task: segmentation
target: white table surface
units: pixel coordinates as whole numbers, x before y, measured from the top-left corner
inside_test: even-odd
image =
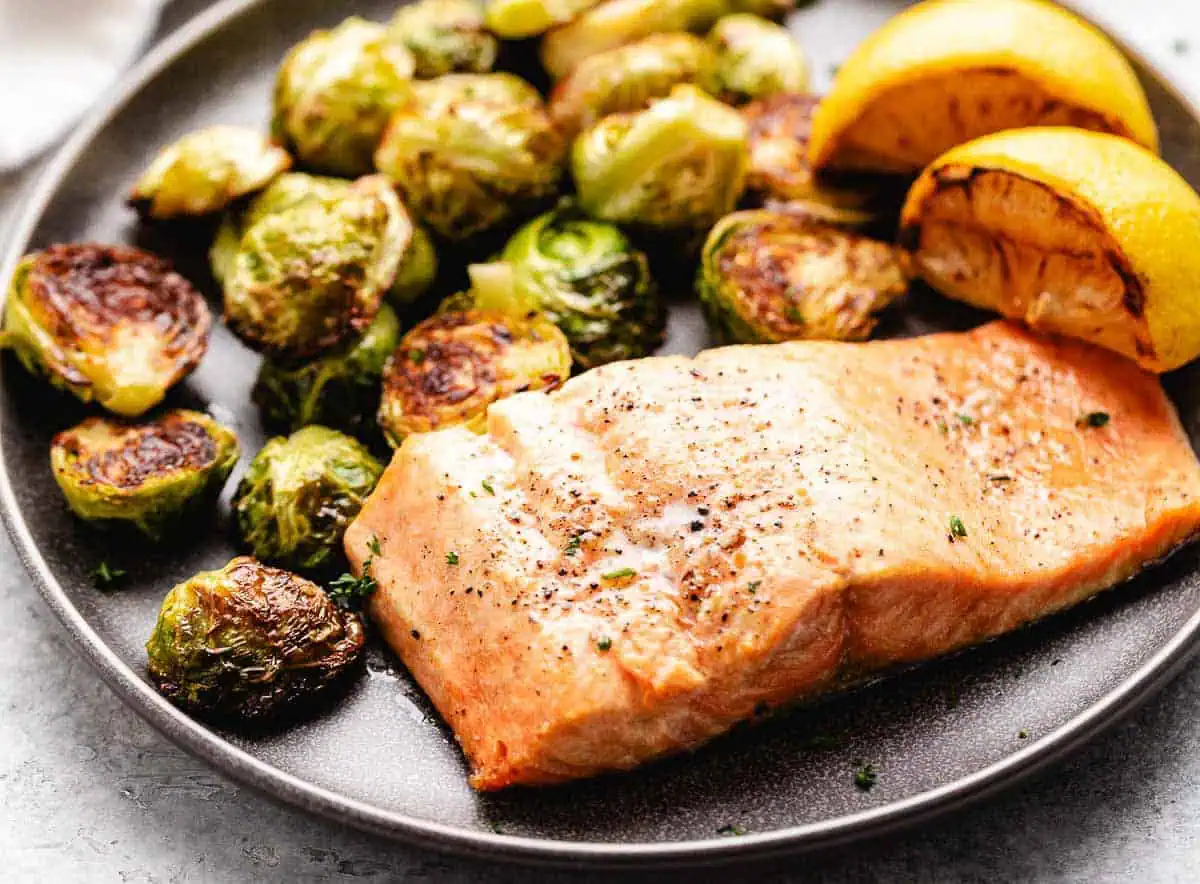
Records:
[[[554,875],[489,864],[468,864],[381,841],[280,808],[228,782],[171,745],[124,707],[72,649],[21,569],[6,538],[0,538],[0,838],[0,882],[101,882],[379,881],[452,882],[615,880],[615,876]],[[1034,881],[1139,882],[1200,882],[1200,659],[1135,715],[1045,775],[1006,794],[921,830],[838,854],[755,869],[686,875],[688,881],[823,881],[1018,882]],[[1200,3],[1195,0],[1078,0],[1076,5],[1119,33],[1200,102]],[[205,5],[205,0],[174,0],[163,23],[162,34]],[[6,216],[25,176],[0,179],[0,220]]]

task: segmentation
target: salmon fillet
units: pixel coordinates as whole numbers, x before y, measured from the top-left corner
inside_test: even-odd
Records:
[[[625,768],[701,744],[742,720],[897,663],[927,659],[1016,628],[1109,588],[1194,537],[1200,524],[1200,466],[1157,379],[1121,357],[1078,342],[1043,338],[1000,321],[966,333],[862,344],[807,342],[716,349],[693,358],[655,358],[604,366],[574,378],[555,394],[523,393],[491,406],[484,435],[457,428],[407,439],[346,537],[346,548],[356,570],[368,559],[379,586],[370,606],[375,622],[453,729],[473,768],[472,784],[481,789],[549,783]]]

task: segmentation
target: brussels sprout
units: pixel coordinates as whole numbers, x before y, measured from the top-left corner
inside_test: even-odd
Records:
[[[691,85],[676,86],[670,95],[643,111],[608,116],[580,135],[573,146],[572,165],[580,203],[588,214],[601,219],[653,229],[703,229],[731,210],[742,192],[747,161],[746,126],[739,114]]]
[[[129,523],[156,540],[194,511],[213,502],[239,457],[238,437],[204,414],[186,410],[171,410],[150,423],[134,425],[95,416],[53,438],[50,454],[52,471],[72,511],[83,520],[105,524]]]
[[[554,390],[571,374],[571,349],[562,332],[547,318],[532,310],[521,314],[509,303],[496,309],[487,295],[478,301],[487,307],[469,306],[476,293],[467,298],[451,298],[447,307],[406,333],[386,366],[378,421],[386,437],[397,448],[407,436],[460,424],[478,427],[491,403],[523,390]]]
[[[231,126],[214,126],[187,135],[164,149],[141,176],[129,198],[130,204],[145,216],[160,220],[209,214],[222,210],[235,200],[262,189],[291,166],[291,158],[287,152],[252,130]]]
[[[332,30],[315,32],[291,50],[277,75],[271,132],[305,164],[316,169],[348,177],[354,177],[372,172],[372,157],[392,111],[407,99],[415,64],[413,57],[403,45],[390,37],[386,26],[351,17]]]
[[[404,307],[416,300],[430,288],[437,277],[438,269],[438,257],[433,243],[427,231],[421,225],[414,225],[411,242],[402,259],[394,281],[388,292],[389,299],[398,307]]]
[[[445,239],[460,240],[528,214],[556,192],[561,176],[565,143],[550,120],[535,89],[519,78],[508,74],[454,74],[414,85],[414,99],[394,113],[376,157],[378,168],[392,179],[415,217]]]
[[[44,374],[53,385],[67,390],[84,402],[95,401],[112,412],[128,417],[142,414],[162,400],[168,389],[192,371],[207,350],[212,318],[203,297],[163,259],[133,247],[65,243],[26,256],[16,267],[5,304],[0,346],[12,349],[27,370]]]
[[[231,329],[251,346],[277,359],[302,359],[322,353],[363,332],[377,314],[384,292],[390,287],[412,235],[412,225],[393,189],[381,175],[360,179],[341,196],[304,198],[281,210],[261,215],[245,230],[225,277],[225,318]],[[260,199],[277,196],[268,190]],[[250,214],[254,218],[257,208],[251,205]]]
[[[783,93],[801,93],[808,87],[808,67],[804,54],[786,29],[765,19],[749,14],[735,14],[720,19],[708,35],[708,42],[716,54],[718,75],[724,99],[738,103]]]
[[[146,646],[149,674],[158,691],[184,710],[217,720],[264,721],[296,714],[355,668],[366,641],[361,617],[336,606],[319,586],[297,575],[265,565],[249,557],[237,557],[221,569],[200,573],[174,587],[165,597],[154,630]]]
[[[305,573],[320,573],[340,561],[342,536],[381,476],[383,467],[359,441],[323,426],[307,426],[287,436],[270,439],[253,459],[234,496],[233,509],[240,536],[246,546],[257,558]]]
[[[666,314],[654,288],[646,258],[614,224],[588,219],[574,205],[566,204],[525,224],[506,245],[501,257],[512,269],[514,286],[562,330],[570,344],[575,363],[585,369],[608,362],[645,356],[662,342]]]
[[[486,24],[492,32],[505,39],[516,40],[540,35],[555,25],[571,21],[579,14],[601,2],[601,0],[487,0],[485,15]]]
[[[696,288],[712,324],[729,340],[747,343],[807,339],[862,340],[869,336],[876,322],[876,314],[904,294],[909,281],[903,254],[888,244],[818,222],[802,215],[762,210],[736,212],[721,220],[711,231],[705,245]]]
[[[415,76],[422,78],[431,78],[454,72],[480,73],[489,72],[495,62],[499,47],[496,37],[485,29],[482,6],[475,0],[420,0],[400,9],[391,21],[389,34],[407,48],[415,59]]]
[[[314,360],[295,364],[266,359],[262,363],[251,397],[262,413],[264,424],[273,431],[291,432],[308,425],[319,424],[357,435],[369,431],[380,399],[380,383],[385,363],[399,342],[400,324],[395,312],[385,304],[367,330],[360,338]]]
[[[655,35],[587,58],[556,86],[549,99],[548,110],[555,123],[564,134],[573,136],[611,113],[632,111],[644,108],[654,99],[667,96],[673,87],[681,83],[692,83],[712,94],[720,92],[716,71],[716,58],[711,48],[700,38],[685,32]]]

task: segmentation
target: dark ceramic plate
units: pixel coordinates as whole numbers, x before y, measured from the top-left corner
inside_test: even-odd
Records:
[[[157,695],[144,678],[145,641],[165,590],[198,570],[220,566],[235,552],[224,528],[166,549],[118,545],[89,531],[69,517],[46,465],[50,436],[80,418],[81,408],[53,394],[6,359],[0,381],[0,498],[9,529],[36,584],[91,661],[126,701],[169,737],[231,776],[286,802],[359,827],[456,851],[544,861],[626,864],[705,861],[844,843],[929,816],[1005,785],[1070,750],[1158,687],[1181,666],[1200,632],[1200,560],[1192,549],[1089,605],[978,649],[892,677],[719,740],[704,750],[635,772],[553,789],[478,796],[466,785],[466,766],[451,737],[411,678],[380,649],[372,649],[368,671],[340,703],[317,718],[282,732],[252,736],[211,729],[182,715]],[[41,180],[15,230],[1,278],[27,248],[68,240],[146,241],[121,198],[156,149],[187,130],[217,121],[265,125],[273,69],[289,45],[352,10],[382,20],[396,0],[330,4],[325,0],[231,0],[218,4],[158,50],[69,142]],[[248,452],[256,451],[263,437],[247,395],[257,359],[221,328],[208,357],[174,400],[207,408],[238,428]],[[855,42],[904,3],[826,0],[795,15],[795,27],[812,54],[819,87]],[[1144,67],[1141,73],[1163,130],[1165,157],[1195,184],[1200,184],[1200,123],[1181,97]],[[977,319],[929,296],[916,296],[892,324],[892,334],[971,324]],[[668,351],[694,351],[706,345],[704,326],[694,308],[674,306]],[[185,271],[203,283],[203,244],[160,236],[147,244],[176,255]],[[1180,376],[1168,379],[1194,440],[1200,428],[1200,382]],[[105,594],[93,588],[88,573],[102,558],[131,572],[128,586]],[[861,759],[880,770],[878,785],[868,793],[854,787],[853,772]]]

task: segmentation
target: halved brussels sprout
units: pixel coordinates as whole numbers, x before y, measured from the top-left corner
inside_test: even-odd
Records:
[[[53,385],[69,391],[84,402],[94,401],[118,415],[139,416],[162,400],[169,389],[196,368],[207,349],[212,318],[203,297],[163,259],[133,247],[64,243],[26,256],[16,267],[6,300],[0,346],[11,349],[29,371],[44,374]]]
[[[513,40],[536,36],[556,25],[571,21],[580,13],[596,5],[602,0],[487,0],[485,17],[488,28],[501,38]]]
[[[723,96],[728,101],[739,103],[783,93],[799,93],[808,88],[808,65],[803,52],[786,29],[770,21],[751,14],[734,14],[720,19],[708,35],[708,42],[717,57],[717,72]]]
[[[385,291],[390,287],[412,236],[412,223],[390,184],[381,176],[368,176],[335,197],[312,195],[282,209],[258,216],[243,233],[232,261],[225,271],[225,318],[230,328],[249,345],[275,358],[296,360],[311,357],[340,345],[365,330],[377,314]],[[278,196],[269,190],[260,199]]]
[[[564,332],[577,365],[587,368],[613,361],[646,356],[662,342],[666,314],[651,277],[647,259],[614,224],[588,219],[574,204],[566,204],[529,222],[508,242],[501,256],[512,270],[513,285]]]
[[[314,698],[352,672],[366,641],[361,617],[336,606],[319,586],[297,575],[265,565],[249,557],[237,557],[221,569],[200,573],[174,587],[165,597],[154,630],[146,645],[149,675],[160,693],[188,712],[220,720],[261,721],[293,715],[304,710]]]
[[[392,179],[415,217],[445,239],[460,240],[528,214],[556,192],[561,176],[565,143],[553,125],[536,90],[519,78],[508,74],[454,74],[414,85],[414,99],[395,112],[375,158],[379,169]]]
[[[162,150],[137,182],[129,198],[130,204],[145,216],[161,221],[183,216],[200,216],[220,211],[239,198],[260,190],[291,166],[291,158],[286,151],[255,131],[239,127],[220,125],[190,133]]]
[[[386,26],[351,16],[332,30],[315,32],[288,52],[276,79],[272,125],[272,134],[291,150],[301,162],[315,169],[353,178],[372,172],[372,157],[392,111],[407,98],[415,64],[412,54],[398,41],[391,37]]]
[[[816,177],[807,157],[813,114],[820,100],[815,96],[806,94],[780,94],[747,104],[741,111],[749,126],[750,163],[747,175],[747,193],[755,203],[772,200],[803,201],[826,206],[835,211],[846,210],[853,215],[861,209],[857,223],[868,223],[875,219],[874,207],[882,206],[893,195],[888,191],[897,190],[893,184],[862,176]]]
[[[743,189],[748,156],[745,124],[737,112],[689,85],[679,85],[670,94],[643,111],[608,116],[580,135],[573,146],[572,165],[580,204],[589,215],[605,220],[655,229],[703,229],[733,209]]]
[[[257,558],[305,573],[320,573],[340,561],[343,534],[381,477],[383,467],[360,442],[337,431],[321,426],[307,426],[286,437],[271,438],[253,459],[234,496],[233,509],[241,540]]]
[[[814,221],[810,216],[765,210],[735,212],[720,221],[708,235],[697,280],[697,291],[712,323],[728,340],[745,343],[774,342],[799,339],[864,340],[876,325],[877,314],[907,291],[908,273],[903,253],[886,243]]]
[[[561,330],[537,311],[523,311],[511,298],[510,288],[500,294],[506,303],[496,305],[490,292],[479,299],[487,308],[466,306],[480,293],[448,299],[446,307],[405,334],[385,369],[378,421],[390,444],[397,448],[407,436],[460,424],[480,425],[489,404],[520,391],[555,389],[571,375],[571,349]]]
[[[134,425],[92,416],[74,428],[58,433],[52,441],[50,455],[52,471],[73,513],[89,523],[130,523],[152,539],[158,539],[187,516],[213,502],[238,459],[239,447],[236,435],[206,415],[188,410],[170,410],[152,422]]]
[[[432,240],[426,230],[420,225],[414,225],[412,239],[402,259],[394,281],[388,292],[388,298],[398,307],[404,307],[416,300],[430,288],[436,279],[439,265],[436,250]]]
[[[489,72],[495,62],[499,47],[496,37],[485,29],[482,5],[474,0],[421,0],[415,3],[401,7],[389,25],[390,34],[407,48],[415,59],[415,76],[422,78],[431,78],[454,72],[480,73]]]
[[[357,435],[364,433],[372,426],[380,397],[380,383],[386,361],[397,345],[400,334],[400,323],[394,311],[385,303],[365,333],[356,340],[314,360],[295,364],[267,359],[263,361],[252,392],[252,399],[261,411],[264,424],[273,432],[292,432],[305,426],[319,424]]]
[[[711,94],[720,92],[715,53],[701,38],[686,33],[655,34],[629,45],[618,47],[585,59],[553,89],[548,104],[549,114],[564,135],[573,136],[611,113],[632,111],[644,108],[654,99],[664,97],[678,84],[691,83]]]

